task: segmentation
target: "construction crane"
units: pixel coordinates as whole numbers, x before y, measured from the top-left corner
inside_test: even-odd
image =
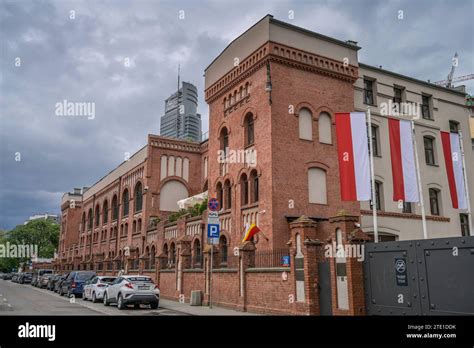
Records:
[[[456,77],[458,78],[453,78],[455,70],[458,65],[458,54],[456,51],[455,54],[452,60],[452,64],[450,72],[448,75],[446,80],[444,80],[433,82],[436,85],[440,85],[449,88],[454,88],[453,83],[456,82],[464,81],[472,79],[474,79],[474,74],[472,74]]]

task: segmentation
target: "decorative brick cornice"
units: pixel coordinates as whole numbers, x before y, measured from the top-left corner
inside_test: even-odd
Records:
[[[350,65],[345,66],[344,62],[325,57],[305,51],[269,41],[261,46],[230,71],[205,90],[205,100],[209,103],[220,97],[266,64],[267,59],[268,60],[310,72],[324,75],[349,82],[353,84],[358,79],[358,66]]]
[[[159,148],[172,150],[189,152],[196,153],[201,153],[201,145],[198,143],[192,143],[184,141],[181,141],[169,138],[157,137],[151,137],[150,135],[149,144],[153,147],[157,147]]]
[[[422,216],[420,215],[407,213],[403,213],[389,212],[378,211],[377,214],[378,216],[399,218],[412,219],[421,220]],[[430,215],[425,217],[428,220],[442,222],[450,222],[450,218],[441,216],[436,216]],[[361,210],[361,215],[372,215],[372,211],[370,210]]]

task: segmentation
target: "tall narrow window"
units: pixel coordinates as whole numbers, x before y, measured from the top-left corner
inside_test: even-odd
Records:
[[[373,125],[371,126],[372,134],[372,144],[373,148],[374,156],[380,156],[380,146],[379,131],[379,127],[375,125]]]
[[[103,224],[107,224],[108,222],[108,202],[109,201],[105,200],[103,206]]]
[[[398,87],[394,87],[394,93],[393,102],[398,104],[402,103],[402,101],[403,89]]]
[[[123,192],[123,217],[128,216],[129,212],[129,193],[127,189]]]
[[[98,227],[100,223],[100,209],[99,205],[96,205],[95,212],[95,227]]]
[[[221,183],[219,182],[217,185],[216,190],[217,194],[217,198],[219,202],[221,208],[222,207],[224,206],[223,197],[223,188]]]
[[[450,132],[453,133],[459,133],[459,122],[451,120],[450,119],[449,124]]]
[[[430,205],[431,215],[434,215],[439,216],[440,214],[439,190],[431,188],[429,189],[429,193]]]
[[[364,79],[364,104],[373,105],[374,105],[373,85],[373,81],[368,79]]]
[[[252,187],[252,202],[250,203],[254,203],[259,201],[259,181],[256,170],[252,171],[250,175]]]
[[[241,191],[241,205],[247,205],[249,202],[249,185],[248,180],[246,174],[243,174],[240,181]]]
[[[323,169],[317,168],[310,168],[308,171],[308,187],[309,201],[310,203],[327,204],[327,196],[326,177],[326,173]]]
[[[461,232],[462,236],[469,236],[470,234],[468,218],[468,215],[466,214],[460,214],[460,220]]]
[[[221,131],[220,140],[220,148],[223,152],[226,157],[227,153],[229,146],[229,140],[227,128],[223,128]]]
[[[412,207],[412,203],[408,202],[403,202],[403,213],[413,213]]]
[[[422,115],[423,119],[433,120],[432,119],[432,117],[430,109],[430,101],[431,97],[426,95],[422,95]]]
[[[112,203],[112,220],[115,221],[118,219],[119,211],[118,204],[118,200],[116,194],[113,198]]]
[[[135,199],[135,212],[138,212],[142,210],[143,200],[142,184],[139,182],[138,182],[135,187],[135,196],[134,201]]]
[[[434,165],[436,164],[435,159],[435,155],[434,148],[435,150],[434,143],[434,138],[427,136],[424,137],[424,142],[425,156],[426,164],[430,165]]]
[[[304,108],[302,109],[301,109],[298,116],[299,120],[299,138],[302,139],[308,140],[312,140],[312,115],[311,113],[308,109]]]
[[[322,143],[328,144],[332,144],[332,123],[330,115],[326,113],[321,113],[318,120],[319,142]]]
[[[232,187],[229,180],[227,180],[224,185],[225,196],[224,201],[225,199],[225,209],[230,209],[232,204]]]
[[[88,230],[91,230],[93,226],[93,214],[92,209],[89,209],[88,216]]]
[[[245,144],[246,146],[254,144],[254,118],[252,113],[248,113],[246,116],[245,121],[245,136],[246,134]]]
[[[376,205],[376,209],[378,210],[382,210],[383,202],[383,185],[381,182],[377,181],[375,183],[375,191]]]
[[[221,263],[227,263],[228,257],[228,251],[227,240],[225,236],[223,235],[222,235],[219,240],[219,244],[221,260]]]

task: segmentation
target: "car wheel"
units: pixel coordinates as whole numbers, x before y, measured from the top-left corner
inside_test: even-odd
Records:
[[[151,303],[151,309],[158,309],[159,303],[158,302],[155,302]]]
[[[97,300],[95,292],[93,292],[92,297],[92,302],[95,303],[97,302]]]
[[[71,298],[71,294],[72,295],[69,289],[67,292],[67,297],[70,298]]]
[[[108,298],[107,297],[107,293],[104,293],[103,302],[104,306],[109,306]]]
[[[82,300],[85,301],[87,300],[87,298],[85,294],[85,292],[83,292],[82,296]]]
[[[117,303],[117,307],[120,311],[121,310],[125,309],[125,304],[123,302],[123,298],[121,294],[118,295]]]

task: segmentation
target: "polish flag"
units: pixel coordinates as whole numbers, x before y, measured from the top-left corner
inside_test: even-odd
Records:
[[[441,135],[446,168],[452,203],[454,209],[467,209],[467,205],[465,187],[463,173],[459,134],[455,133],[443,132],[442,130]]]
[[[365,113],[361,112],[354,112],[350,113],[336,113],[336,130],[338,151],[340,178],[341,199],[344,201],[367,201],[371,199],[371,192],[369,162],[369,154],[368,147],[367,130]]]
[[[389,118],[389,134],[392,170],[393,186],[393,200],[397,201],[401,200],[405,202],[418,202],[419,200],[413,144],[411,122],[407,120],[401,120]]]

